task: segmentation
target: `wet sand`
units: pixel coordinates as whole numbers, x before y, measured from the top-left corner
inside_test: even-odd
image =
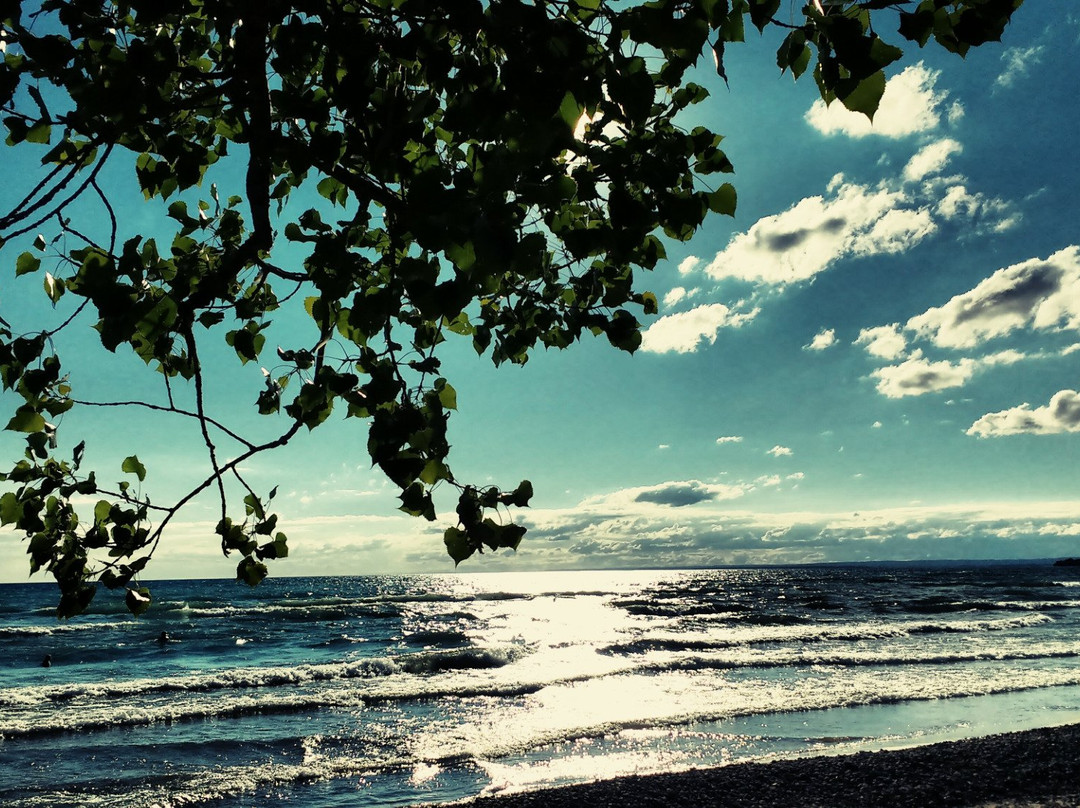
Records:
[[[912,807],[953,806],[968,808],[1019,808],[1080,806],[1080,724],[895,750],[743,764],[664,775],[637,776],[528,793],[479,798],[467,804],[476,808],[575,808],[586,806],[609,808],[681,808],[685,806],[716,806],[726,808],[864,808],[868,806]]]

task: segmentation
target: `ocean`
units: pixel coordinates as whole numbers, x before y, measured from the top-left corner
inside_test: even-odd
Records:
[[[172,581],[153,584],[154,607],[139,620],[127,616],[121,600],[102,590],[88,615],[60,623],[54,617],[54,586],[0,585],[0,804],[13,808],[56,806],[217,806],[233,808],[406,806],[632,774],[675,771],[747,760],[887,748],[1080,721],[1080,569],[1045,564],[1022,566],[857,565],[702,570],[464,574],[270,579],[256,589],[224,581]]]

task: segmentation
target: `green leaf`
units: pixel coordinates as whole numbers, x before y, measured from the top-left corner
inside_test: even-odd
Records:
[[[752,23],[763,33],[765,27],[774,17],[779,9],[782,0],[750,0],[750,15]]]
[[[96,593],[97,587],[91,584],[79,584],[74,588],[63,593],[57,607],[57,617],[61,619],[69,618],[85,612]]]
[[[527,507],[534,494],[533,487],[529,480],[523,480],[511,495],[510,504],[519,507]]]
[[[444,543],[447,549],[447,552],[454,561],[456,567],[460,562],[469,558],[474,552],[466,532],[456,527],[448,527],[444,533]]]
[[[436,519],[433,502],[430,494],[421,482],[414,482],[405,489],[399,497],[402,502],[399,510],[413,516],[421,516],[432,522]]]
[[[886,79],[883,71],[878,71],[860,82],[853,88],[845,94],[839,86],[837,90],[837,95],[848,110],[865,114],[872,121],[886,87]]]
[[[472,241],[467,241],[463,244],[451,244],[446,249],[446,256],[457,268],[463,271],[467,271],[471,269],[476,261],[475,247]]]
[[[220,323],[224,320],[225,316],[222,312],[216,312],[206,311],[199,315],[197,319],[199,323],[208,329]]]
[[[39,144],[49,144],[51,137],[51,126],[43,122],[38,122],[29,128],[26,135],[26,141]]]
[[[471,335],[476,331],[470,322],[468,316],[465,312],[461,312],[451,320],[444,319],[443,322],[446,329],[453,333],[461,335]]]
[[[579,103],[572,92],[567,91],[559,107],[558,116],[573,132],[585,111],[584,106]]]
[[[64,283],[56,278],[50,273],[46,271],[43,283],[43,287],[47,295],[55,306],[66,290]]]
[[[448,383],[443,378],[436,382],[435,388],[438,393],[438,397],[440,402],[445,409],[457,410],[457,396],[455,388]]]
[[[24,252],[17,257],[16,264],[16,276],[19,276],[37,271],[40,266],[40,259],[36,256],[29,252]]]
[[[659,309],[657,298],[653,292],[644,292],[641,297],[641,303],[643,307],[643,313],[646,315],[653,315],[658,313]]]
[[[14,492],[6,492],[0,498],[0,524],[4,525],[16,523],[23,517],[23,505],[19,501]]]
[[[237,566],[236,580],[247,584],[252,587],[256,586],[264,580],[268,574],[268,569],[266,565],[250,557],[245,557]]]
[[[43,431],[46,425],[44,419],[41,414],[28,405],[24,405],[17,409],[14,416],[9,421],[4,430],[28,433],[35,433]]]
[[[94,512],[95,518],[95,523],[98,525],[103,525],[108,519],[111,509],[111,503],[105,500],[100,500],[96,503]]]
[[[737,200],[736,188],[729,183],[725,183],[715,191],[707,194],[707,202],[710,210],[723,215],[734,216],[736,210]]]
[[[244,498],[245,510],[248,515],[255,514],[257,518],[261,519],[265,518],[264,510],[258,498],[253,494],[248,493]]]
[[[145,587],[141,587],[137,589],[133,588],[127,589],[125,597],[125,604],[133,616],[138,617],[145,613],[152,606],[152,597],[149,589]]]
[[[443,463],[436,459],[431,459],[426,464],[420,473],[419,478],[422,482],[432,486],[441,480],[447,479],[451,479],[449,468]]]
[[[140,481],[145,480],[146,474],[146,467],[141,463],[135,454],[124,459],[121,468],[124,473],[134,473]]]
[[[286,558],[288,554],[287,540],[284,534],[279,532],[272,542],[268,542],[259,547],[256,551],[257,556],[261,559],[279,559]]]

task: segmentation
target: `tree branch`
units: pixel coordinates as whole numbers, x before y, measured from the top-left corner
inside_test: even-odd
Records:
[[[72,399],[73,403],[83,406],[98,407],[110,407],[135,406],[153,410],[171,413],[204,421],[218,429],[225,434],[250,449],[255,447],[255,445],[229,429],[213,418],[208,416],[201,416],[197,413],[183,410],[171,405],[167,406],[156,405],[148,402],[140,401],[98,402]]]

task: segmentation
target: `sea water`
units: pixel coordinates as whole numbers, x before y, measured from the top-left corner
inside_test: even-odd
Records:
[[[54,616],[56,588],[42,585],[0,585],[0,805],[11,806],[342,806],[413,805],[639,773],[674,771],[746,760],[902,746],[1080,720],[1080,569],[1039,566],[838,566],[701,570],[429,575],[271,579],[255,590],[222,580],[155,583],[152,611],[137,620],[125,615],[122,600],[102,591],[86,616],[59,623]]]

